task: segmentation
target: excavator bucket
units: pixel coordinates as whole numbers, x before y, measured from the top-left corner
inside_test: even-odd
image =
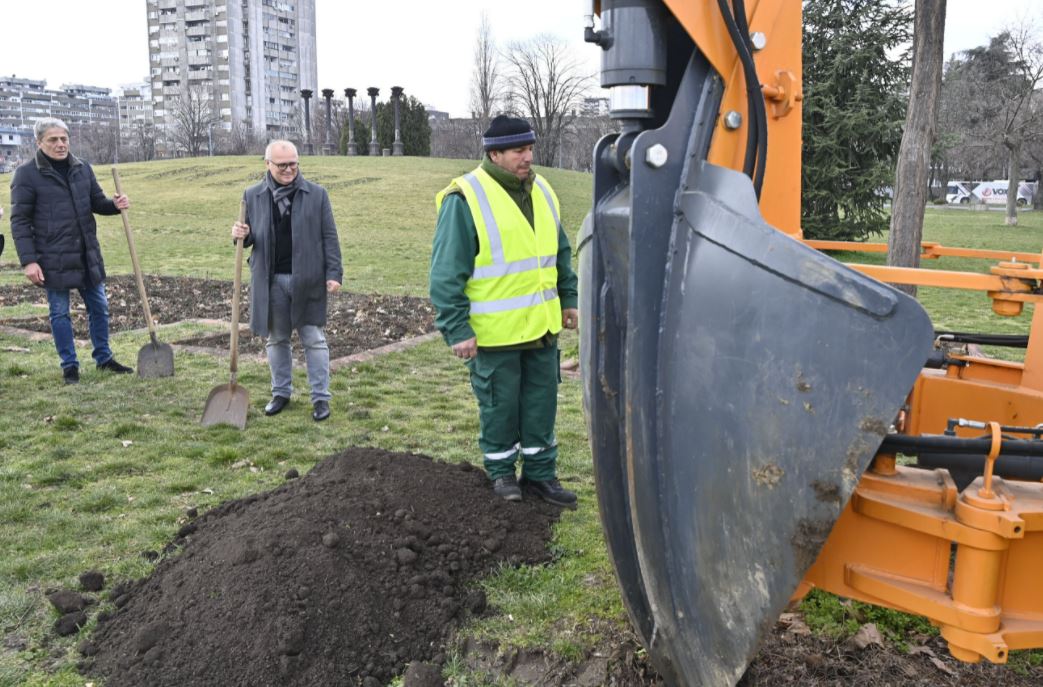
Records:
[[[581,350],[586,405],[602,524],[628,612],[657,669],[670,685],[735,685],[819,551],[905,399],[931,348],[932,328],[926,313],[914,300],[811,249],[771,227],[761,217],[750,177],[706,161],[723,88],[708,62],[688,44],[688,57],[665,77],[669,99],[653,103],[663,113],[655,128],[626,127],[598,143],[594,158],[594,207],[580,234]]]

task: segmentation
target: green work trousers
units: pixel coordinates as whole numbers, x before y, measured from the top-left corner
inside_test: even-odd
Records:
[[[556,417],[559,376],[559,351],[555,341],[541,348],[502,350],[479,349],[476,358],[467,361],[473,390],[478,402],[480,421],[479,446],[484,456],[484,466],[490,480],[515,473],[515,464],[520,458],[522,462],[522,476],[532,480],[547,480],[556,477],[557,444],[554,431]]]

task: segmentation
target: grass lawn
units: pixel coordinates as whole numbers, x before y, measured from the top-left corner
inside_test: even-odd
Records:
[[[0,647],[0,685],[83,685],[75,669],[77,636],[58,640],[50,630],[56,616],[42,594],[48,587],[76,585],[77,574],[95,567],[112,580],[147,575],[152,567],[139,553],[159,549],[175,534],[188,507],[205,508],[280,484],[289,467],[305,472],[319,460],[352,444],[477,462],[477,415],[465,372],[438,341],[336,372],[332,382],[334,415],[323,425],[311,422],[306,402],[270,421],[260,415],[268,387],[267,367],[247,361],[240,363],[240,380],[251,392],[252,404],[247,431],[199,427],[198,419],[210,388],[227,380],[227,362],[201,355],[177,354],[177,376],[161,380],[106,376],[85,365],[80,386],[62,387],[53,344],[0,335],[0,632],[25,641],[15,649]],[[580,657],[604,627],[627,623],[600,531],[579,381],[566,379],[561,388],[558,435],[563,450],[558,472],[580,494],[581,508],[563,514],[552,544],[561,556],[545,567],[505,570],[485,583],[490,601],[504,612],[474,627],[473,633],[518,646],[541,646],[567,657]],[[448,180],[474,166],[466,161],[401,158],[336,158],[304,158],[302,173],[329,189],[340,230],[348,290],[424,296],[435,215],[433,196]],[[130,217],[145,272],[231,279],[233,254],[229,233],[243,188],[260,177],[263,166],[257,158],[205,158],[122,165],[123,187],[132,200]],[[929,210],[925,237],[945,244],[1026,250],[1043,248],[1043,213],[1023,213],[1021,228],[1006,228],[1000,214]],[[985,295],[922,288],[923,300],[940,327],[996,332],[1027,332],[1028,316],[1007,320],[991,315]],[[567,231],[573,238],[589,204],[590,175],[545,169],[561,199]],[[110,274],[130,273],[130,265],[119,217],[99,218],[99,233]],[[147,336],[123,333],[113,338],[118,358],[132,361]],[[985,271],[987,262],[944,259],[928,266]],[[9,209],[9,176],[0,176],[0,204]],[[22,280],[17,269],[0,270],[0,284]],[[108,193],[114,188],[108,168],[95,170]],[[159,338],[172,341],[179,330],[162,328]],[[575,350],[576,334],[568,333],[562,347]],[[13,245],[0,266],[15,267]],[[0,308],[0,319],[21,311]],[[297,386],[306,389],[303,371],[298,371]]]

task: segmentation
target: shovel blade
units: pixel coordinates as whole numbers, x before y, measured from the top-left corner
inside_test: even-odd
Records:
[[[228,424],[236,427],[241,430],[245,428],[249,402],[249,395],[246,388],[237,384],[231,383],[217,386],[212,389],[206,402],[201,420],[202,426],[207,427],[219,424]]]
[[[146,378],[154,378],[174,376],[174,363],[173,348],[167,343],[151,342],[139,349],[137,366],[139,377]]]

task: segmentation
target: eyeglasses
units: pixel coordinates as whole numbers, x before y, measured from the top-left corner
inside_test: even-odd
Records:
[[[279,171],[296,170],[298,166],[298,161],[287,162],[283,163],[277,163],[270,160],[267,160],[268,163],[273,165],[278,168]]]

